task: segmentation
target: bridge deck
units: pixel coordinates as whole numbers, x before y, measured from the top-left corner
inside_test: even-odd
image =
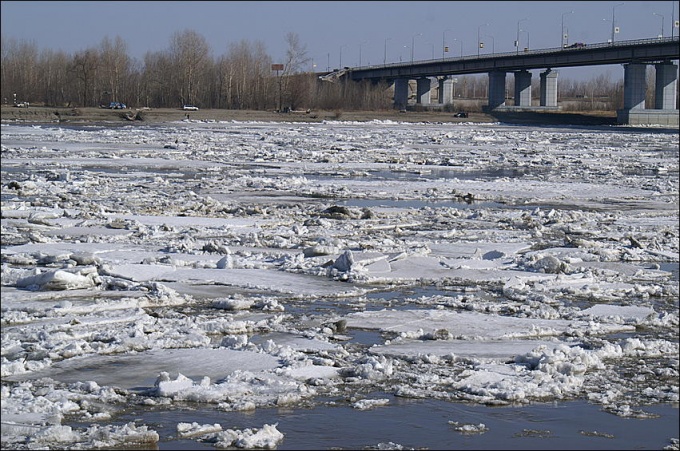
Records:
[[[675,60],[680,59],[680,38],[660,38],[588,45],[580,48],[556,48],[532,50],[521,52],[500,53],[420,61],[409,63],[395,63],[342,69],[340,77],[345,77],[357,81],[366,79],[376,81],[385,79],[430,77],[482,73],[494,71],[513,71],[548,68],[620,64],[633,62],[650,63]]]

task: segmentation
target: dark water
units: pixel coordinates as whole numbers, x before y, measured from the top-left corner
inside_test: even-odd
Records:
[[[659,263],[659,269],[670,272],[672,275],[672,280],[679,281],[680,279],[680,264],[677,262],[668,262],[664,263]]]
[[[220,424],[224,430],[229,429],[242,430],[248,428],[260,429],[263,425],[278,423],[277,428],[286,438],[275,448],[280,450],[325,449],[378,449],[379,444],[393,443],[408,449],[495,449],[499,450],[596,449],[662,449],[671,443],[670,438],[678,438],[678,407],[669,405],[648,406],[640,409],[659,417],[645,419],[623,418],[603,411],[599,406],[580,401],[544,404],[519,407],[491,407],[480,405],[470,405],[434,400],[419,400],[399,398],[377,392],[371,397],[391,400],[389,405],[366,410],[357,410],[341,400],[332,405],[311,408],[259,409],[249,412],[221,412],[203,408],[192,410],[138,411],[128,413],[117,419],[122,422],[137,421],[138,425],[145,424],[158,432],[161,438],[157,449],[166,450],[199,450],[214,449],[211,444],[199,442],[197,438],[176,439],[176,425],[181,422],[205,424]],[[475,425],[482,423],[488,428],[484,433],[461,433],[450,422]]]
[[[412,200],[369,199],[349,199],[351,200],[341,201],[340,204],[350,207],[365,208],[378,207],[407,208],[417,209],[426,207],[433,208],[449,208],[466,209],[489,208],[508,208],[503,204],[491,201],[479,202],[451,201],[434,201]]]

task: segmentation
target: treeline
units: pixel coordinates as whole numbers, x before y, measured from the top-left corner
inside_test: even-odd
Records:
[[[16,101],[49,106],[84,107],[107,105],[111,102],[123,102],[130,107],[177,108],[185,104],[194,104],[202,108],[269,110],[285,109],[368,110],[391,109],[393,92],[387,84],[357,83],[334,83],[321,80],[311,71],[306,49],[295,32],[285,35],[287,49],[284,61],[273,61],[262,42],[241,41],[230,45],[224,54],[214,57],[205,38],[192,29],[174,33],[166,50],[146,53],[141,61],[129,56],[127,43],[120,37],[104,38],[100,45],[71,54],[47,49],[40,50],[34,43],[1,36],[1,86],[3,103],[10,104]],[[622,98],[622,81],[616,82],[602,76],[587,82],[575,82],[560,78],[559,89],[561,98],[609,99],[609,107],[618,108]],[[488,88],[487,76],[458,76],[455,97],[484,99]],[[283,70],[277,72],[272,70],[272,63],[283,64]]]
[[[167,50],[145,53],[142,62],[129,56],[127,43],[121,38],[104,38],[99,46],[70,54],[61,51],[39,50],[34,43],[2,37],[1,84],[3,103],[24,102],[49,106],[85,107],[107,105],[111,102],[122,102],[131,107],[176,108],[188,103],[207,108],[269,110],[285,107],[292,109],[304,108],[333,109],[339,108],[372,109],[389,107],[391,99],[384,86],[372,86],[368,84],[339,84],[319,81],[313,73],[303,70],[310,65],[305,48],[293,32],[285,37],[288,46],[285,59],[283,71],[272,71],[272,57],[268,55],[263,43],[242,41],[231,45],[226,53],[215,58],[211,56],[211,49],[205,38],[191,29],[173,34]]]

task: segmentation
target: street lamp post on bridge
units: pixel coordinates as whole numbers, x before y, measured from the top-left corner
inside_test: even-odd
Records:
[[[442,59],[445,59],[445,53],[447,48],[446,45],[445,36],[447,31],[454,31],[451,29],[446,29],[445,31],[444,29],[442,40]]]
[[[400,50],[400,52],[399,61],[402,62],[402,54]],[[405,46],[404,44],[403,49],[409,49],[410,51],[410,47],[406,45]]]
[[[495,40],[493,36],[491,35],[486,35],[484,36],[488,37],[492,39],[492,54],[495,54]]]
[[[414,53],[415,37],[418,36],[422,36],[422,33],[417,33],[412,36],[411,56],[411,63],[415,62],[414,61]]]
[[[664,17],[663,15],[656,13],[652,13],[655,15],[661,17],[661,35],[658,37],[663,38],[664,36]]]
[[[384,42],[384,65],[386,64],[387,56],[387,41],[392,39],[390,38],[386,38]]]
[[[463,53],[463,44],[462,40],[460,40],[456,38],[454,38],[453,41],[458,41],[460,45],[460,56],[462,59]]]
[[[481,27],[490,25],[487,23],[483,24],[478,26],[477,41],[477,55],[479,58],[480,54],[480,50],[482,43],[481,45],[480,33]]]
[[[431,56],[433,61],[435,58],[435,44],[429,41],[426,41],[426,44],[430,44],[431,46],[431,51],[432,55]]]
[[[342,49],[345,47],[347,47],[346,43],[345,45],[340,46],[339,57],[339,69],[341,69],[343,68],[342,63]]]
[[[362,64],[362,44],[368,43],[369,42],[365,40],[360,43],[359,44],[359,66],[363,65]]]
[[[613,44],[615,40],[615,34],[619,31],[616,26],[615,23],[615,11],[616,7],[624,5],[624,3],[622,2],[617,4],[612,7],[612,22],[611,39],[611,43]]]
[[[574,13],[574,11],[573,10],[568,12],[562,13],[561,32],[561,46],[559,47],[564,48],[565,46],[565,41],[567,38],[567,35],[564,30],[564,19],[565,15]],[[568,40],[567,39],[567,44],[568,44]]]
[[[524,19],[520,19],[517,23],[517,29],[515,45],[516,47],[516,53],[519,54],[519,49],[520,45],[519,40],[520,27],[520,23],[523,21],[528,20],[528,18],[522,18]]]

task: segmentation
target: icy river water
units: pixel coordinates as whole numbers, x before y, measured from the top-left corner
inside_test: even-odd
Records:
[[[661,128],[605,127],[547,127],[466,123],[330,122],[315,123],[204,122],[188,120],[157,125],[2,124],[2,449],[679,449],[679,221],[678,132]]]

